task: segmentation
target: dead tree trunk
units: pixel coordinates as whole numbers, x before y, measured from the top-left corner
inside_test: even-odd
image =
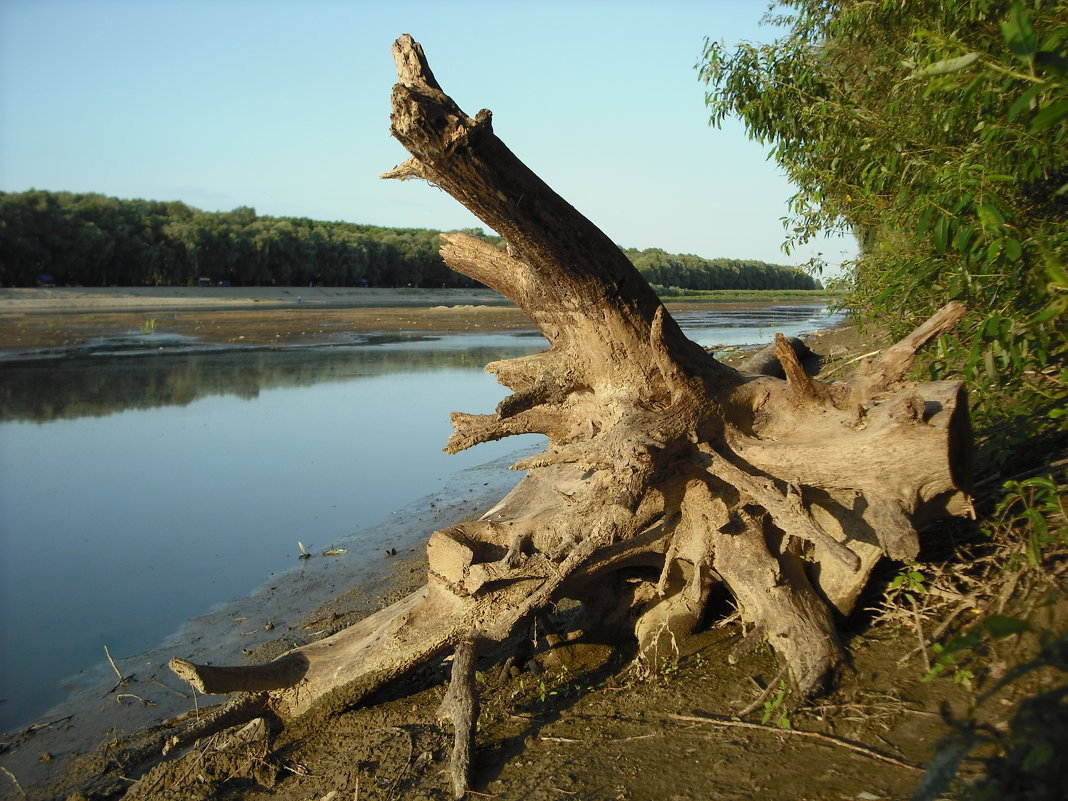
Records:
[[[544,352],[487,366],[513,393],[490,415],[454,414],[449,453],[514,434],[539,433],[549,438],[546,451],[515,466],[528,474],[514,490],[481,519],[431,534],[428,583],[422,590],[344,631],[257,667],[220,668],[173,660],[173,669],[204,692],[266,693],[266,703],[285,720],[334,698],[351,704],[420,663],[458,648],[465,658],[505,640],[533,614],[564,597],[578,600],[602,616],[632,620],[642,654],[674,634],[684,634],[700,620],[711,586],[721,581],[733,595],[743,616],[780,656],[802,694],[817,689],[842,658],[834,612],[848,613],[879,558],[907,559],[918,554],[917,524],[967,508],[970,432],[961,383],[903,384],[918,347],[956,324],[964,309],[952,303],[897,345],[836,384],[819,383],[805,374],[785,339],[777,349],[787,378],[746,375],[720,363],[686,338],[621,250],[520,162],[493,133],[489,110],[468,118],[439,87],[418,44],[405,35],[393,45],[400,80],[393,90],[392,132],[413,156],[383,177],[423,179],[445,189],[506,239],[506,251],[464,234],[445,235],[442,254],[451,268],[495,288],[525,310],[551,343]],[[622,570],[646,575],[625,594],[609,588]],[[453,699],[453,719],[467,721],[462,703]]]

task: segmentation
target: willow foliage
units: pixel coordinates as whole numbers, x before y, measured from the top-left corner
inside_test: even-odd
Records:
[[[785,32],[772,44],[743,44],[730,49],[708,40],[699,67],[713,124],[737,114],[753,138],[765,143],[798,190],[791,200],[790,242],[803,241],[822,230],[851,230],[861,243],[861,255],[853,266],[853,291],[848,301],[853,312],[907,329],[951,298],[965,301],[971,311],[967,330],[958,339],[941,341],[934,374],[963,371],[976,394],[979,416],[990,430],[1025,417],[1031,429],[1065,428],[1068,380],[1065,311],[1068,307],[1068,1],[996,2],[992,0],[788,0],[768,13]]]

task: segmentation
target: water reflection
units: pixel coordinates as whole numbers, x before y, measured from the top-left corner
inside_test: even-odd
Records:
[[[775,332],[788,336],[795,336],[831,327],[840,323],[844,316],[843,312],[830,312],[825,304],[737,305],[695,310],[676,310],[671,313],[689,338],[705,347],[759,345],[773,341]]]
[[[359,345],[228,349],[185,342],[169,343],[152,334],[97,341],[66,358],[21,359],[0,364],[0,420],[50,421],[59,419],[107,415],[128,410],[187,405],[206,396],[225,394],[251,399],[265,389],[300,386],[415,370],[479,369],[488,362],[542,350],[546,341],[535,331],[502,334],[437,336],[395,335],[364,335]],[[705,309],[672,312],[690,339],[705,347],[755,345],[770,342],[776,332],[794,336],[838,324],[841,314],[829,315],[824,304],[786,304],[739,307],[718,306]]]
[[[298,539],[319,550],[357,530],[374,526],[413,499],[435,493],[453,473],[537,444],[539,437],[512,438],[451,457],[440,452],[450,433],[448,411],[490,412],[507,391],[482,369],[487,362],[540,351],[546,343],[539,335],[510,334],[391,338],[362,345],[271,350],[167,349],[147,355],[128,345],[102,342],[75,358],[11,361],[0,365],[0,693],[0,729],[25,724],[62,698],[60,680],[101,659],[104,643],[119,657],[147,650],[189,618],[260,586],[271,574],[296,563]],[[831,324],[821,306],[765,307],[763,314],[720,308],[677,315],[688,334],[701,344],[760,344],[778,330],[791,335]],[[368,553],[380,558],[376,543],[365,543]]]
[[[545,347],[545,340],[539,335],[510,334],[486,336],[418,337],[381,337],[364,346],[302,347],[283,349],[211,349],[193,353],[169,351],[105,358],[99,350],[73,358],[13,361],[0,366],[0,420],[25,420],[39,422],[87,416],[102,416],[130,410],[170,406],[184,406],[211,395],[232,395],[249,400],[268,389],[302,386],[404,372],[481,368],[488,362],[532,353]]]
[[[99,416],[71,416],[46,423],[20,421],[0,423],[0,696],[0,728],[22,725],[61,699],[60,680],[101,659],[105,643],[119,659],[148,649],[190,617],[260,586],[273,572],[296,564],[298,540],[319,551],[357,530],[374,526],[414,498],[435,492],[455,472],[530,446],[538,437],[511,438],[450,457],[441,451],[451,431],[448,411],[490,412],[506,391],[481,369],[486,353],[470,355],[466,369],[463,354],[394,353],[388,365],[353,354],[245,354],[252,367],[231,353],[218,360],[178,355],[145,365],[132,361],[77,367],[78,382],[60,398],[41,398],[50,415],[91,410]],[[375,543],[366,543],[368,558],[383,558]],[[77,391],[100,393],[78,403]],[[123,391],[134,393],[124,405]]]

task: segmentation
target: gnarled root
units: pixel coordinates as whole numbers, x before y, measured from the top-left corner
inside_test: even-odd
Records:
[[[584,600],[589,616],[633,624],[641,660],[668,650],[701,619],[711,586],[721,581],[737,600],[742,615],[781,657],[802,695],[820,687],[843,656],[833,616],[848,613],[878,559],[915,556],[920,522],[966,510],[970,471],[970,433],[963,387],[955,382],[910,385],[903,381],[919,347],[957,324],[964,307],[950,303],[910,335],[841,382],[826,384],[807,376],[789,342],[779,337],[776,348],[785,378],[742,373],[723,365],[688,340],[622,252],[518,160],[494,135],[489,111],[468,118],[439,87],[418,44],[405,35],[393,45],[400,79],[393,92],[392,132],[414,156],[387,177],[421,177],[449,191],[508,241],[507,251],[465,234],[448,234],[442,254],[451,267],[493,287],[519,304],[548,338],[548,351],[488,367],[514,393],[490,415],[455,415],[449,452],[514,434],[539,433],[549,439],[546,451],[515,466],[529,473],[509,495],[481,519],[432,533],[428,544],[429,576],[424,589],[330,638],[296,649],[263,667],[219,668],[174,660],[175,671],[205,692],[257,692],[284,721],[323,705],[340,710],[424,662],[453,651],[453,676],[443,709],[457,731],[451,780],[457,795],[466,787],[477,698],[472,687],[474,649],[504,642],[536,614],[563,597]],[[634,592],[616,592],[624,570],[643,575]]]

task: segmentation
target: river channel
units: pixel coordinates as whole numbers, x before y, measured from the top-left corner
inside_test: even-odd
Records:
[[[77,357],[0,362],[0,697],[0,730],[9,731],[38,719],[63,698],[80,671],[104,659],[104,645],[119,660],[152,648],[187,621],[226,601],[248,595],[297,563],[302,547],[315,554],[341,546],[381,560],[383,545],[360,536],[412,501],[441,491],[458,472],[540,445],[538,437],[514,438],[448,457],[441,450],[450,432],[449,411],[490,412],[507,391],[481,369],[487,362],[543,350],[545,340],[531,332],[484,335],[376,337],[361,345],[267,349],[110,350],[106,342]],[[819,305],[768,305],[741,310],[688,312],[676,315],[687,334],[704,346],[768,343],[776,331],[791,335],[828,327],[838,321]]]

